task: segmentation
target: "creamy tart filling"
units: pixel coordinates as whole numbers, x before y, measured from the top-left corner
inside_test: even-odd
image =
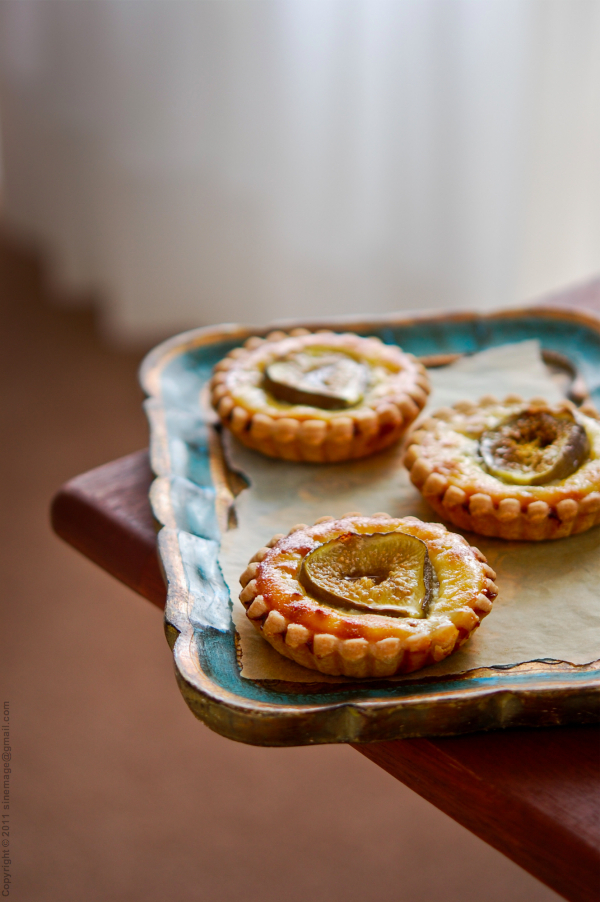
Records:
[[[291,460],[317,462],[339,461],[366,456],[384,448],[401,438],[425,405],[430,388],[425,368],[410,355],[373,337],[362,338],[352,333],[339,334],[328,331],[310,333],[304,329],[297,329],[288,334],[281,332],[270,333],[266,338],[252,337],[217,364],[210,386],[212,403],[223,423],[246,445],[270,456]]]
[[[412,480],[438,514],[464,529],[506,539],[541,540],[559,538],[582,532],[600,523],[600,422],[591,407],[584,412],[567,401],[551,406],[543,398],[527,402],[512,394],[502,401],[489,397],[481,399],[479,403],[459,402],[452,408],[442,408],[420,424],[410,437],[404,460]]]
[[[300,523],[286,536],[276,535],[266,547],[259,549],[240,578],[242,589],[240,598],[252,623],[262,636],[282,654],[307,667],[324,673],[360,677],[380,677],[412,672],[444,658],[465,642],[491,609],[497,593],[495,574],[480,551],[440,524],[424,523],[415,518],[394,519],[384,513],[368,517],[350,514],[338,519],[323,517],[312,528]]]

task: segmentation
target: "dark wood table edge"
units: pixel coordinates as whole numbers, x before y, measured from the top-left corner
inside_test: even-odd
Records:
[[[600,895],[600,802],[598,786],[600,767],[600,726],[585,726],[529,730],[517,730],[439,739],[411,739],[352,746],[375,763],[571,902],[596,902]],[[52,527],[61,538],[147,600],[164,610],[166,593],[157,552],[156,531],[148,499],[148,489],[153,478],[147,451],[140,451],[71,479],[57,492],[51,507]],[[600,279],[596,278],[543,299],[543,306],[600,314]],[[534,788],[515,779],[526,763],[535,769],[529,775],[540,776]],[[575,787],[566,801],[549,790],[564,782]],[[584,759],[586,776],[593,770],[593,784],[576,781]],[[544,778],[548,776],[548,791],[544,792]]]
[[[572,902],[596,902],[600,885],[600,824],[594,832],[587,827],[577,831],[553,810],[551,799],[535,798],[507,776],[507,767],[518,764],[523,755],[538,757],[540,769],[551,757],[555,768],[563,757],[565,768],[573,768],[574,760],[584,747],[587,762],[597,749],[600,763],[600,730],[597,726],[497,732],[452,738],[399,740],[352,747]],[[59,490],[51,505],[52,528],[60,537],[113,576],[163,610],[166,599],[166,591],[157,554],[156,530],[148,499],[148,490],[153,478],[147,451],[140,451],[72,479]],[[563,865],[557,868],[557,855]]]

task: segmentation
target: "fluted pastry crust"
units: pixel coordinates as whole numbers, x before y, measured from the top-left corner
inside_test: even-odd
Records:
[[[459,402],[451,408],[442,408],[420,424],[410,437],[404,460],[412,481],[437,513],[461,528],[485,535],[511,540],[542,540],[559,538],[583,532],[600,523],[600,423],[594,409],[588,406],[584,412],[567,401],[551,406],[543,399],[534,399],[526,404],[519,396],[509,395],[502,401],[487,395],[476,404],[468,401]],[[486,430],[493,429],[506,418],[517,415],[526,408],[544,410],[558,414],[568,411],[585,430],[590,448],[587,459],[567,478],[540,485],[516,485],[505,482],[488,472],[479,454],[479,440]]]
[[[367,517],[348,513],[343,518],[322,517],[311,527],[301,524],[294,527],[287,536],[277,535],[254,555],[240,579],[242,590],[240,597],[250,620],[258,631],[278,652],[304,666],[328,674],[356,677],[386,677],[414,671],[445,658],[466,641],[491,609],[498,590],[493,581],[496,575],[481,552],[440,524],[425,523],[413,517],[394,519],[385,513]],[[436,576],[436,587],[423,619],[415,619],[340,610],[311,596],[298,579],[304,557],[319,546],[347,534],[369,535],[394,531],[414,536],[424,541]]]
[[[269,456],[295,461],[323,462],[340,461],[367,456],[392,444],[401,438],[425,405],[431,387],[425,368],[411,355],[394,346],[386,345],[377,338],[362,338],[353,333],[338,334],[326,330],[312,334],[304,329],[294,329],[289,334],[274,331],[265,338],[251,337],[243,347],[234,349],[216,365],[210,386],[212,403],[222,421],[244,444]],[[345,354],[369,368],[369,384],[360,403],[348,409],[336,410],[290,403],[276,399],[264,387],[264,372],[271,363],[288,355],[316,348]]]

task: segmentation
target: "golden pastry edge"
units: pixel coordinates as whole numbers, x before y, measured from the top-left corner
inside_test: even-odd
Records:
[[[299,327],[288,332],[273,331],[264,338],[253,336],[241,347],[235,348],[215,366],[210,386],[212,404],[221,420],[243,444],[268,456],[294,461],[311,462],[339,462],[371,455],[395,443],[406,433],[425,405],[431,387],[425,367],[411,355],[394,346],[385,344],[377,337],[364,338],[352,333],[335,333],[329,330],[310,331]],[[277,356],[278,347],[290,349],[290,339],[294,339],[299,350],[311,344],[324,343],[332,348],[370,357],[382,365],[399,367],[401,389],[392,385],[387,395],[356,407],[338,411],[299,405],[280,406],[265,404],[254,407],[236,391],[235,381],[240,369],[267,350]]]
[[[438,515],[462,529],[487,536],[511,540],[539,541],[562,538],[583,532],[600,523],[600,426],[598,414],[590,404],[579,409],[566,400],[553,405],[540,398],[533,398],[528,404],[558,410],[568,408],[585,427],[592,446],[590,457],[575,473],[556,484],[517,486],[502,482],[481,469],[480,477],[466,476],[447,446],[453,431],[462,436],[460,429],[472,428],[472,436],[477,434],[482,418],[514,412],[525,403],[519,395],[509,394],[501,401],[490,395],[482,397],[479,402],[461,401],[451,407],[441,408],[419,423],[415,431],[408,437],[404,463],[409,471],[411,480]]]
[[[442,660],[464,644],[490,610],[499,591],[494,582],[496,575],[483,554],[458,534],[451,533],[441,524],[425,523],[413,517],[393,518],[384,513],[367,517],[352,512],[340,518],[322,517],[311,527],[298,523],[287,535],[279,534],[253,556],[240,579],[242,590],[239,597],[253,626],[279,653],[308,668],[327,674],[358,678],[389,677],[401,673],[410,673]],[[301,549],[307,554],[310,548],[350,531],[366,534],[396,530],[415,535],[425,541],[440,582],[440,590],[435,609],[423,619],[395,618],[379,614],[354,614],[333,609],[306,594],[293,575],[294,566],[299,570],[302,558]],[[452,597],[452,577],[458,582]]]

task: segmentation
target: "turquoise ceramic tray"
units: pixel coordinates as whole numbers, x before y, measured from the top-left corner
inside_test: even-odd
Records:
[[[364,742],[414,736],[445,735],[513,726],[538,726],[599,720],[600,662],[584,666],[538,661],[513,667],[488,668],[453,677],[428,678],[424,670],[416,679],[404,682],[369,681],[320,684],[305,684],[247,680],[240,676],[229,594],[218,564],[219,538],[227,523],[235,491],[219,453],[220,441],[208,407],[198,403],[215,363],[251,334],[262,334],[240,326],[221,326],[184,333],[158,346],[143,362],[141,377],[151,429],[151,459],[156,478],[150,495],[154,513],[160,525],[159,547],[168,587],[166,633],[173,650],[178,683],[191,710],[211,728],[232,739],[260,745],[298,745],[331,742]],[[596,403],[600,406],[600,322],[592,317],[562,310],[535,308],[482,316],[462,314],[417,319],[393,318],[365,321],[294,322],[283,327],[330,328],[372,335],[421,357],[470,353],[507,343],[538,337],[543,348],[567,356],[577,367]]]

